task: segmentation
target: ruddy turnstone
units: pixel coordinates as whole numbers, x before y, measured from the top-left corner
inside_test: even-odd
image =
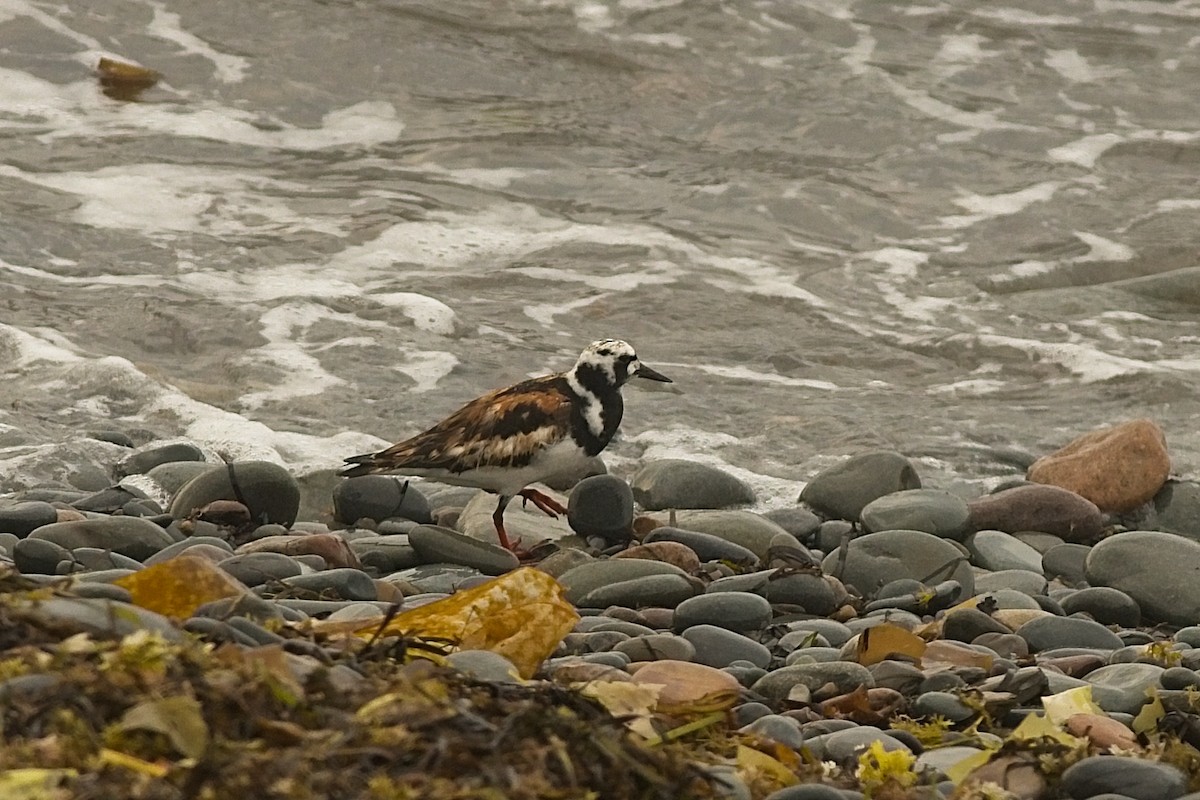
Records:
[[[521,496],[552,517],[567,511],[553,498],[528,486],[558,474],[580,469],[587,459],[600,453],[614,436],[624,414],[621,388],[632,376],[667,383],[670,379],[640,362],[633,348],[623,340],[605,339],[587,345],[570,371],[527,380],[478,397],[426,431],[379,452],[347,457],[348,467],[339,474],[346,477],[385,473],[412,475],[451,484],[481,488],[500,496],[492,518],[501,546],[513,550],[503,523],[504,509],[515,496]]]

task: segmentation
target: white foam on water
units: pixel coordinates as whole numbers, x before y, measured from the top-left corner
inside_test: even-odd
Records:
[[[249,59],[220,52],[203,40],[183,28],[180,15],[166,10],[162,3],[149,3],[154,11],[153,18],[145,29],[147,33],[178,45],[184,53],[199,56],[213,63],[216,78],[225,83],[236,83],[243,80],[250,66]]]
[[[81,287],[118,286],[130,286],[145,287],[163,285],[167,281],[160,275],[143,274],[125,275],[98,275],[86,276],[62,275],[35,268],[13,264],[0,259],[0,272],[8,271],[22,276],[52,283]],[[64,259],[47,259],[57,266],[74,266],[75,262]]]
[[[1016,191],[991,195],[965,194],[955,199],[954,203],[971,213],[964,215],[945,216],[938,219],[941,227],[959,229],[971,226],[986,220],[1018,213],[1036,203],[1049,201],[1063,184],[1057,181],[1045,181]]]
[[[529,180],[552,174],[551,170],[506,167],[490,168],[448,168],[432,162],[421,162],[420,167],[423,172],[436,175],[444,175],[457,184],[489,189],[506,189],[521,180]]]
[[[1091,344],[1079,342],[1048,342],[1019,337],[996,334],[963,334],[952,338],[974,339],[986,347],[1009,347],[1037,357],[1044,362],[1057,364],[1072,373],[1085,383],[1100,382],[1127,375],[1161,371],[1154,365],[1144,361],[1110,354]]]
[[[1130,12],[1150,16],[1164,16],[1191,19],[1200,19],[1200,8],[1193,2],[1162,3],[1151,0],[1094,0],[1094,8],[1103,13],[1119,13]]]
[[[567,314],[588,306],[598,301],[610,297],[609,293],[603,293],[590,296],[578,298],[572,301],[560,303],[526,304],[522,309],[523,313],[530,318],[546,327],[552,327],[556,317]]]
[[[978,378],[976,379],[967,379],[946,384],[931,386],[926,391],[931,394],[948,394],[958,396],[976,397],[989,395],[1003,390],[1009,384],[999,380]]]
[[[814,389],[825,391],[836,391],[840,389],[838,385],[828,381],[820,380],[795,378],[774,373],[757,371],[745,366],[729,366],[675,362],[655,362],[664,369],[673,368],[690,369],[728,379]]]
[[[1200,209],[1200,199],[1194,198],[1172,198],[1160,200],[1156,203],[1156,210],[1163,212],[1169,212],[1179,210],[1189,210]]]
[[[436,389],[440,381],[449,374],[460,363],[458,358],[450,352],[422,350],[404,347],[398,347],[399,353],[403,361],[392,369],[410,378],[415,383],[408,391],[422,393]]]
[[[972,15],[995,20],[1019,27],[1042,26],[1052,27],[1081,24],[1082,20],[1076,16],[1041,14],[1029,10],[1007,7],[984,6],[970,11]]]
[[[1052,160],[1068,163],[1073,163],[1089,169],[1093,168],[1097,160],[1110,148],[1124,141],[1124,137],[1114,133],[1105,133],[1085,136],[1075,141],[1052,148],[1046,152]]]
[[[282,374],[269,389],[244,393],[240,401],[243,408],[256,409],[269,402],[276,402],[299,397],[318,395],[346,382],[325,370],[318,359],[309,353],[301,341],[302,335],[319,322],[344,316],[332,312],[326,307],[314,303],[287,302],[265,311],[260,318],[262,335],[268,340],[266,344],[245,353],[242,360],[254,364],[269,363],[277,367]]]
[[[411,292],[369,293],[366,298],[386,306],[398,308],[407,317],[412,320],[418,329],[446,336],[454,335],[457,327],[457,317],[454,311],[444,303],[429,296]]]
[[[928,262],[930,254],[925,252],[894,246],[890,246],[874,251],[863,252],[863,256],[873,261],[886,265],[888,274],[899,278],[914,279],[918,278],[918,268]]]
[[[711,285],[732,292],[762,295],[799,300],[816,308],[827,308],[831,305],[812,292],[796,285],[797,278],[794,273],[751,258],[741,257],[705,256],[697,259],[706,265],[734,274],[732,280],[706,275],[703,280]]]
[[[991,282],[998,285],[1043,274],[1051,273],[1075,264],[1094,262],[1128,261],[1136,257],[1136,251],[1129,246],[1086,231],[1074,231],[1073,235],[1088,246],[1088,251],[1082,255],[1051,262],[1031,260],[1012,265],[1004,273],[995,275],[990,278]]]
[[[634,33],[614,38],[623,41],[628,41],[655,46],[662,46],[673,49],[687,49],[692,41],[687,37],[673,33]]]
[[[1049,50],[1043,62],[1064,78],[1070,81],[1080,83],[1093,83],[1103,81],[1125,73],[1126,70],[1108,67],[1097,67],[1090,64],[1078,51],[1071,49],[1065,50]]]
[[[673,426],[664,430],[651,429],[630,437],[624,437],[623,441],[640,445],[643,449],[638,462],[666,459],[683,459],[711,465],[729,473],[750,485],[758,499],[752,509],[762,511],[793,506],[806,482],[776,477],[754,472],[732,464],[716,455],[716,451],[722,447],[740,444],[740,440],[730,435],[680,426]],[[636,466],[631,460],[606,450],[604,455],[605,461],[614,466]]]
[[[74,347],[60,334],[48,328],[37,328],[31,332],[0,322],[0,352],[5,352],[4,366],[0,368],[7,372],[13,367],[21,368],[44,362],[69,364],[81,361],[82,357]]]
[[[314,231],[335,235],[343,234],[340,224],[294,211],[283,198],[290,193],[300,193],[306,188],[288,181],[274,181],[247,174],[204,167],[144,163],[102,168],[89,172],[32,173],[10,165],[0,165],[0,174],[76,196],[80,201],[72,216],[80,223],[99,228],[136,230],[148,234],[204,231],[218,236],[268,231],[273,232]]]
[[[672,284],[685,275],[685,271],[668,261],[656,260],[648,263],[631,264],[627,270],[623,270],[615,274],[604,275],[567,269],[558,267],[519,267],[508,271],[542,281],[572,283],[579,283],[600,291],[611,292],[632,291],[645,286]]]

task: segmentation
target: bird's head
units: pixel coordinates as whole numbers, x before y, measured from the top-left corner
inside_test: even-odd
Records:
[[[582,377],[581,373],[589,372],[603,377],[608,385],[618,388],[623,386],[632,376],[670,384],[670,379],[641,362],[632,346],[623,340],[611,339],[603,339],[592,343],[584,349],[576,363],[573,373],[578,377]]]

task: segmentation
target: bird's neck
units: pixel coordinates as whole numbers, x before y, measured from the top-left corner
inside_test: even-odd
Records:
[[[619,388],[613,384],[607,373],[590,365],[578,365],[565,376],[567,384],[576,401],[573,415],[583,422],[583,430],[578,431],[578,443],[591,455],[597,455],[611,440],[620,423],[623,412],[623,400]]]

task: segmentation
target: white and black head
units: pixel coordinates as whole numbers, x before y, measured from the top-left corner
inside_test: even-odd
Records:
[[[640,362],[632,346],[623,340],[606,339],[593,342],[584,349],[570,374],[582,385],[594,394],[620,388],[633,376],[670,384],[670,379]]]

